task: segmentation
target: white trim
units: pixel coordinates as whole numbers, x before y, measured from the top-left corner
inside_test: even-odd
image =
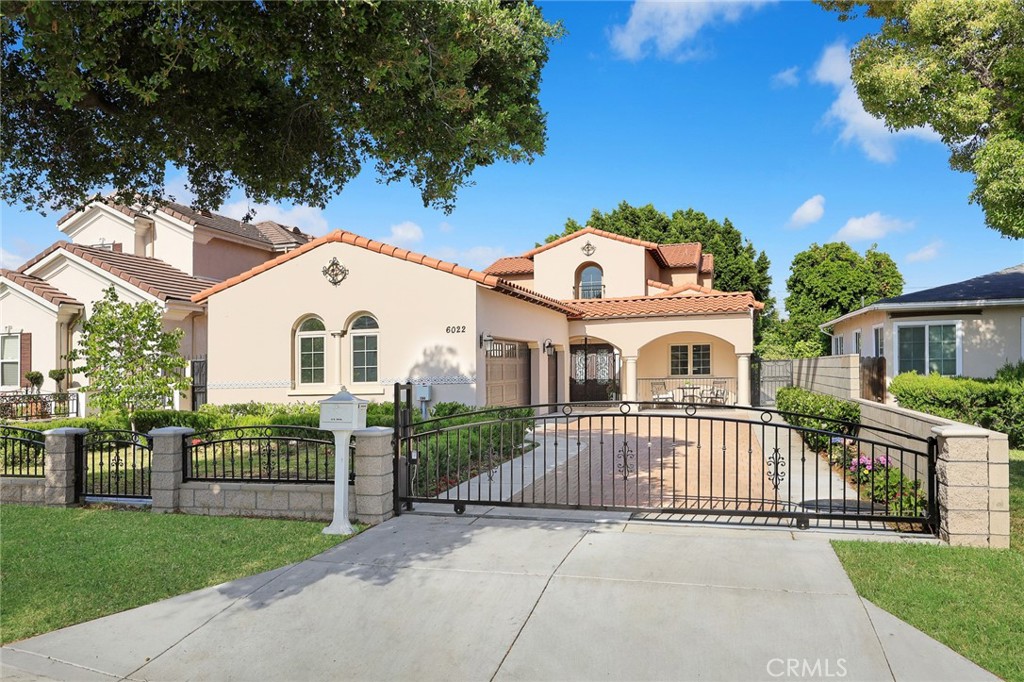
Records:
[[[853,353],[859,356],[863,356],[863,338],[862,329],[855,329],[853,335]]]
[[[15,360],[3,360],[0,354],[0,364],[7,363],[15,363],[18,369],[15,377],[16,383],[11,385],[5,384],[0,384],[0,388],[4,390],[21,390],[22,369],[21,364],[21,354],[22,332],[13,332],[9,333],[4,333],[0,334],[0,339],[8,337],[17,339],[15,356]],[[2,376],[0,376],[0,382],[2,382]]]
[[[50,312],[55,314],[58,313],[58,305],[47,300],[6,277],[0,277],[5,285],[14,292],[22,295],[27,298],[35,304],[45,308]],[[68,304],[80,307],[82,307],[78,304]]]
[[[899,364],[899,331],[905,327],[925,327],[925,365],[927,371],[929,362],[928,353],[928,326],[942,326],[955,325],[956,343],[956,367],[955,376],[963,376],[963,321],[959,319],[944,319],[940,320],[922,320],[915,322],[893,322],[893,363],[894,367],[893,376],[898,375],[901,371]]]
[[[884,345],[885,325],[884,324],[873,325],[872,329],[873,357],[884,357]],[[880,353],[879,344],[879,337],[876,333],[877,331],[881,331],[881,339],[883,348]]]
[[[156,303],[162,309],[166,307],[167,303],[156,296],[140,288],[119,276],[95,265],[62,247],[56,249],[49,255],[31,267],[31,272],[24,273],[35,276],[34,273],[50,265],[63,256],[67,262],[79,265],[94,275],[98,275],[103,281],[120,286],[147,301]],[[45,276],[39,278],[46,280]]]
[[[672,377],[710,377],[714,375],[713,354],[713,343],[707,342],[697,342],[695,343],[670,343],[668,346],[668,369],[667,376]],[[675,347],[687,347],[687,367],[688,373],[684,374],[672,374],[672,349]],[[694,361],[693,348],[696,346],[708,346],[708,373],[704,374],[696,374],[693,372],[694,366]]]
[[[125,223],[134,229],[134,218],[123,213],[101,201],[93,201],[63,223],[57,228],[69,237],[74,242],[75,237],[80,233],[85,226],[81,225],[84,217],[92,214],[94,209],[98,209],[110,216]]]

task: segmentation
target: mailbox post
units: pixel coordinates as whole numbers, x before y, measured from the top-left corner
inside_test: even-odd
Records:
[[[343,386],[341,391],[333,396],[320,402],[320,429],[333,431],[335,442],[335,483],[333,521],[321,532],[331,535],[345,535],[355,533],[349,519],[349,449],[350,439],[353,432],[365,428],[368,401],[357,398],[349,393]]]

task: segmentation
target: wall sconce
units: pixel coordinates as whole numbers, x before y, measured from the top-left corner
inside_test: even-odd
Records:
[[[552,340],[549,338],[543,342],[542,347],[543,352],[547,355],[551,356],[555,354],[555,348]]]
[[[494,338],[490,334],[485,332],[486,333],[481,334],[479,338],[480,348],[484,350],[486,354],[492,351]]]

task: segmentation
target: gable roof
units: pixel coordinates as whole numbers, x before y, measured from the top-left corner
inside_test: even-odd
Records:
[[[39,278],[16,271],[5,269],[0,269],[0,276],[42,298],[50,303],[58,306],[64,304],[82,306],[80,302],[58,289],[48,282]]]
[[[959,308],[973,306],[1024,305],[1024,263],[1005,269],[958,282],[880,300],[824,323],[820,327],[825,328],[867,312],[879,310],[928,309]]]
[[[58,241],[23,265],[17,272],[28,277],[31,268],[57,250],[64,250],[146,292],[164,302],[175,301],[190,302],[193,295],[210,286],[213,280],[193,277],[161,260],[150,258],[62,241]]]
[[[720,294],[724,292],[706,287],[693,283],[685,283],[675,286],[664,286],[665,292],[654,295],[660,297],[667,296],[671,296],[689,292],[700,294]]]
[[[417,264],[469,280],[509,295],[571,315],[573,310],[563,302],[534,292],[490,274],[484,273],[371,239],[341,230],[336,230],[323,237],[316,239],[238,275],[197,292],[192,298],[193,302],[199,303],[220,292],[328,243],[341,243],[356,246],[376,253]]]
[[[702,245],[698,242],[671,244],[659,244],[629,237],[588,226],[582,229],[530,250],[519,256],[500,258],[484,270],[485,274],[510,275],[532,274],[534,270],[533,259],[538,254],[585,235],[594,235],[645,248],[663,268],[699,268],[701,273],[709,274],[713,273],[713,258],[711,254],[703,254]]]
[[[668,296],[664,295],[610,299],[581,299],[570,301],[571,306],[576,309],[575,319],[600,319],[633,318],[744,312],[763,309],[764,305],[756,300],[751,292],[722,293],[718,292],[712,294],[686,295]]]
[[[154,209],[188,224],[230,234],[267,245],[277,250],[284,248],[292,248],[308,242],[312,237],[304,233],[296,227],[285,226],[272,221],[264,221],[254,224],[241,221],[205,210],[195,210],[186,205],[168,201]],[[104,197],[97,200],[131,218],[148,214],[146,210],[117,203],[113,197]],[[75,209],[65,214],[56,222],[59,226],[84,209]]]

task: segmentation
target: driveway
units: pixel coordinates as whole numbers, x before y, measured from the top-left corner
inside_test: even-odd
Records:
[[[768,680],[789,679],[906,680],[987,680],[996,678],[857,596],[823,532],[781,529],[742,529],[628,521],[628,517],[549,511],[546,518],[404,515],[308,561],[9,645],[2,650],[3,679],[134,680]]]

